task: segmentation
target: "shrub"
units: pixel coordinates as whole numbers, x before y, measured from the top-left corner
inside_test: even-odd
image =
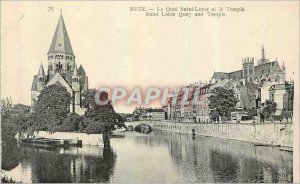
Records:
[[[85,132],[88,134],[100,134],[102,130],[102,126],[103,127],[100,123],[96,122],[90,122],[85,129]]]
[[[81,118],[78,114],[74,113],[70,114],[65,120],[64,118],[63,124],[57,127],[57,131],[70,132],[78,131],[79,130],[79,126],[81,119]]]

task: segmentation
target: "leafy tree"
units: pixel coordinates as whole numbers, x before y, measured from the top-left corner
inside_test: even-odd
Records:
[[[34,130],[38,130],[55,131],[56,127],[62,124],[64,119],[65,119],[70,111],[70,108],[71,96],[64,86],[58,83],[54,84],[46,87],[45,88],[38,97],[38,100],[34,108],[33,119],[34,120],[30,123]]]
[[[57,127],[57,131],[70,132],[78,131],[80,127],[78,126],[80,126],[81,118],[78,114],[74,113],[70,114],[65,120],[64,118],[63,124]]]
[[[263,118],[264,117],[270,119],[273,121],[273,117],[275,112],[276,112],[277,108],[277,106],[276,102],[270,101],[271,100],[266,100],[265,103],[264,107],[262,111]]]
[[[105,92],[101,92],[98,98],[102,101],[108,101],[108,103],[104,105],[99,105],[95,103],[95,95],[96,91],[94,90],[95,91],[89,93],[90,97],[92,97],[93,96],[94,100],[88,100],[90,104],[87,106],[89,107],[84,116],[84,122],[89,121],[89,122],[85,130],[87,134],[88,133],[102,133],[105,148],[109,147],[110,145],[109,139],[110,135],[109,135],[112,128],[115,124],[119,124],[118,119],[118,114],[114,111],[113,107],[108,99],[108,94]]]
[[[238,101],[235,97],[234,94],[233,90],[229,89],[226,89],[221,87],[217,87],[212,91],[212,95],[208,97],[209,101],[208,107],[211,109],[210,114],[211,119],[217,120],[220,116],[221,120],[223,116],[226,119],[230,117],[230,113],[235,109],[235,106]]]
[[[4,114],[2,110],[1,117],[1,143],[2,141],[1,148],[2,157],[1,164],[1,169],[8,170],[10,170],[16,167],[21,159],[22,156],[20,151],[18,147],[17,141],[15,138],[15,136],[18,131],[19,130],[18,125],[15,124],[16,120],[17,117],[12,115],[8,112],[5,113]]]
[[[87,91],[82,94],[82,98],[83,98],[82,102],[82,106],[87,109],[94,109],[95,105],[96,105],[95,100],[96,89],[88,89]]]

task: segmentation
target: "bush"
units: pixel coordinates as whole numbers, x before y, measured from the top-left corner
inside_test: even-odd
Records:
[[[109,122],[95,122],[93,121],[89,123],[85,129],[85,133],[90,134],[101,134],[105,127],[109,127],[113,125]]]
[[[90,122],[85,129],[85,132],[88,134],[100,134],[102,130],[102,125],[100,123],[96,122]]]
[[[56,130],[56,131],[71,132],[77,131],[79,130],[79,126],[81,119],[81,118],[78,114],[74,113],[70,114],[65,120],[64,118],[63,124],[57,127]]]

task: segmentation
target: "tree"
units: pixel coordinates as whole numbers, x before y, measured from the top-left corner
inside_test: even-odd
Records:
[[[235,108],[235,106],[238,101],[235,97],[234,94],[233,90],[229,89],[226,89],[221,87],[217,87],[212,91],[212,95],[208,97],[209,101],[208,107],[211,109],[210,114],[211,119],[216,120],[218,118],[222,119],[223,116],[226,120],[229,116],[230,118],[230,114]]]
[[[64,118],[63,124],[57,127],[57,131],[70,132],[78,131],[80,128],[81,117],[77,114],[75,113],[70,114],[65,120]]]
[[[95,100],[96,89],[89,89],[82,94],[83,99],[82,102],[82,106],[87,109],[93,109],[95,106],[96,105]]]
[[[270,119],[273,121],[274,121],[273,119],[274,113],[275,113],[277,109],[277,105],[276,102],[270,101],[271,100],[266,100],[265,103],[264,107],[262,111],[263,118],[264,117]]]
[[[62,124],[64,119],[65,119],[70,111],[70,108],[71,96],[64,86],[58,83],[55,83],[55,84],[47,86],[45,88],[38,97],[38,100],[34,108],[33,119],[34,120],[30,123],[34,130],[38,130],[55,131],[56,127]]]
[[[87,102],[87,106],[89,107],[84,116],[84,120],[86,123],[87,119],[89,122],[86,128],[86,133],[102,133],[104,145],[105,149],[110,147],[110,140],[109,142],[110,134],[111,130],[114,125],[119,123],[118,120],[118,114],[114,111],[113,107],[108,99],[108,95],[105,91],[100,93],[98,98],[102,101],[108,101],[108,103],[103,105],[99,105],[95,103],[95,97],[96,91],[94,90],[90,90],[89,94],[86,96],[89,96]],[[94,100],[91,100],[91,98],[94,98]]]
[[[16,167],[19,163],[22,157],[22,153],[21,153],[17,143],[17,140],[15,138],[16,133],[18,133],[19,129],[18,125],[16,123],[19,115],[15,116],[14,116],[9,112],[3,113],[3,111],[2,110],[1,117],[1,143],[2,141],[1,148],[2,157],[1,164],[1,169],[8,170],[10,170]]]

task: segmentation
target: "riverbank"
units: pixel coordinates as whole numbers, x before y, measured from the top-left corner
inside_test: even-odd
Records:
[[[82,141],[82,145],[93,145],[97,146],[99,145],[103,145],[103,143],[102,134],[90,134],[74,132],[53,132],[53,133],[46,131],[37,131],[39,132],[34,132],[34,136],[35,138],[39,138],[56,139],[63,139],[61,140],[67,139],[71,139],[71,140],[75,139],[80,140]],[[27,134],[22,134],[22,137],[27,137]],[[18,138],[18,135],[16,135],[16,138]]]
[[[270,145],[270,146],[293,147],[293,123],[236,123],[210,124],[204,123],[200,124],[188,123],[180,123],[169,121],[140,121],[138,122],[129,122],[139,124],[144,123],[150,125],[153,129],[167,131],[189,134],[192,134],[204,136],[214,137],[244,141],[252,142],[254,143]]]

